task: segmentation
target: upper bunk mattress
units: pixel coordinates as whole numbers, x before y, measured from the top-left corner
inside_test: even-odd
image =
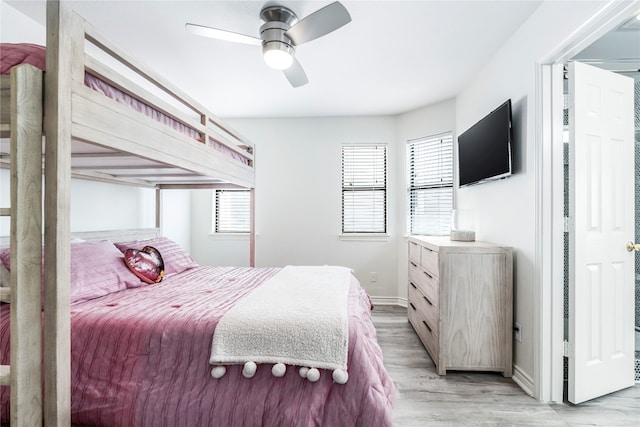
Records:
[[[173,129],[198,141],[203,142],[200,133],[156,109],[144,102],[122,91],[88,72],[85,72],[84,84],[98,92],[151,118]],[[0,43],[0,74],[8,75],[12,67],[22,64],[29,64],[45,71],[46,61],[46,50],[44,46],[35,44],[21,43],[17,44],[11,43]],[[209,146],[242,163],[248,164],[248,160],[240,154],[221,143],[210,138],[208,142]]]

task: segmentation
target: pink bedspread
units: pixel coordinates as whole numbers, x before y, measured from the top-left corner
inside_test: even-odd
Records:
[[[118,89],[89,73],[85,71],[85,85],[104,95],[145,115],[173,129],[198,141],[203,141],[200,133],[145,103]],[[11,67],[21,64],[30,64],[44,71],[45,67],[46,51],[44,46],[24,43],[0,43],[0,74],[9,74]],[[242,163],[248,164],[248,159],[221,143],[210,138],[207,145]]]
[[[352,282],[349,297],[349,380],[345,385],[334,384],[331,375],[324,371],[316,384],[300,377],[295,369],[289,368],[283,378],[272,377],[270,366],[259,366],[255,378],[247,379],[241,375],[241,367],[232,365],[221,379],[212,379],[208,361],[213,331],[220,317],[241,298],[274,274],[278,268],[197,267],[154,285],[130,289],[72,305],[72,421],[77,424],[96,426],[168,426],[392,426],[391,415],[395,392],[393,383],[382,365],[382,355],[370,315],[370,300],[355,278]],[[8,363],[9,321],[9,305],[0,306],[0,363]],[[9,409],[9,387],[0,387],[0,421],[7,422]]]

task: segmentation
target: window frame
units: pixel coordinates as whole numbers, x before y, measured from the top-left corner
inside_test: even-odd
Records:
[[[389,236],[388,232],[389,228],[389,211],[388,207],[389,199],[389,175],[388,171],[389,167],[389,145],[386,143],[345,143],[341,145],[341,185],[340,189],[341,207],[341,226],[339,236],[341,240],[357,240],[361,239],[372,240],[382,240]],[[383,186],[379,188],[374,185],[368,187],[364,185],[358,189],[351,187],[345,186],[345,149],[358,149],[356,148],[369,149],[375,149],[380,148],[384,149],[382,170],[383,174]],[[375,231],[372,227],[368,230],[361,230],[345,231],[345,210],[347,207],[345,204],[345,195],[355,191],[375,191],[383,192],[382,213],[383,218],[382,220],[383,226],[381,231]],[[376,173],[372,173],[372,177],[380,176]],[[374,205],[376,201],[372,199]]]
[[[418,138],[407,140],[406,149],[406,169],[407,173],[406,177],[407,191],[407,233],[410,235],[426,235],[445,236],[450,234],[450,224],[451,210],[455,208],[454,175],[454,135],[452,131],[448,131],[442,133],[430,135]],[[450,201],[450,206],[445,216],[442,212],[436,211],[437,219],[437,224],[431,228],[416,220],[416,214],[414,211],[414,206],[416,197],[413,197],[413,191],[432,190],[441,190],[448,189],[448,194]],[[437,176],[441,179],[439,183],[434,182],[415,185],[414,181],[415,175],[413,171],[415,167],[411,162],[415,162],[415,158],[412,154],[412,147],[418,144],[423,144],[427,145],[436,143],[438,140],[449,145],[444,151],[441,147],[433,160],[438,160],[437,170]],[[448,157],[451,159],[450,167],[443,176],[442,159]],[[432,199],[434,200],[443,199],[437,196]],[[425,163],[427,162],[423,159],[419,159]],[[426,213],[427,212],[423,212],[423,217]],[[445,181],[442,181],[444,176]]]
[[[248,237],[251,233],[251,190],[242,188],[221,188],[212,190],[212,227],[211,236],[227,236]],[[219,195],[225,193],[246,193],[247,200],[242,202],[246,202],[246,211],[243,210],[239,212],[246,217],[242,221],[247,223],[247,230],[242,230],[224,229],[220,230],[219,226],[220,220],[219,204],[221,200]],[[230,206],[228,209],[232,209]]]

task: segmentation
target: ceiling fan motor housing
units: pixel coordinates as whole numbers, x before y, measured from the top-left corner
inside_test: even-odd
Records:
[[[265,23],[260,27],[260,35],[263,42],[263,53],[270,50],[282,50],[293,56],[295,52],[295,45],[290,38],[285,35],[285,32],[299,20],[294,12],[287,8],[282,6],[271,6],[262,10],[260,16]]]

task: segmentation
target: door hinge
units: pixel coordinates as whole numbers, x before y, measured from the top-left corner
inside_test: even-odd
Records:
[[[565,233],[569,233],[571,230],[572,223],[572,219],[569,217],[564,217],[563,220],[563,230]]]
[[[563,356],[565,357],[569,357],[569,342],[565,340],[563,342]]]

